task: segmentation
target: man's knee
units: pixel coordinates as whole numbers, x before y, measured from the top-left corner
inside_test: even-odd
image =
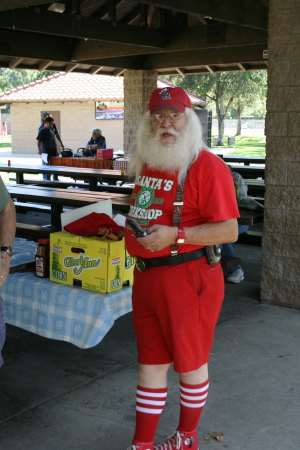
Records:
[[[190,384],[200,384],[204,382],[208,379],[208,364],[206,363],[199,368],[193,371],[184,373],[180,373],[180,379],[183,383]]]

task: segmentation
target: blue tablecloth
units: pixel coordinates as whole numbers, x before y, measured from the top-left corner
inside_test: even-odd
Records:
[[[132,288],[128,286],[109,294],[104,294],[58,283],[36,277],[34,272],[17,272],[9,275],[0,293],[4,301],[4,310],[6,318],[6,322],[31,332],[48,338],[67,341],[81,348],[89,348],[98,344],[113,325],[117,318],[131,311],[131,294]],[[15,251],[21,246],[26,253],[33,251],[34,243],[28,246],[21,242],[14,246]]]

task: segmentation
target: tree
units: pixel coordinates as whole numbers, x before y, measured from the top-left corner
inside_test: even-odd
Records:
[[[15,70],[5,69],[0,69],[0,88],[1,92],[15,88],[35,81],[46,77],[53,74],[55,72],[44,71],[40,72],[35,70],[13,69]]]
[[[236,135],[241,135],[241,123],[242,113],[245,107],[249,107],[252,106],[252,110],[256,110],[261,112],[262,109],[265,115],[265,110],[267,87],[267,75],[266,71],[250,71],[248,72],[243,72],[243,79],[244,77],[242,88],[234,100],[233,103],[236,108],[237,112],[237,119],[238,119]]]
[[[10,69],[2,68],[0,71],[0,92],[8,91],[15,88],[19,86],[25,85],[35,81],[49,76],[56,72],[45,71],[39,72],[41,71],[32,70],[16,69],[12,70]],[[6,110],[5,112],[9,112],[9,106],[8,104]]]
[[[182,87],[203,98],[209,99],[215,103],[218,122],[218,140],[217,145],[224,145],[224,122],[226,117],[230,111],[231,106],[236,105],[239,114],[241,115],[242,107],[250,102],[258,99],[266,95],[266,73],[262,71],[249,71],[247,72],[226,72],[210,74],[203,74],[180,76],[172,77],[168,77],[168,81]]]

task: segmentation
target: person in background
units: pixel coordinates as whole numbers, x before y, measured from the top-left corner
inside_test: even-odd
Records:
[[[52,130],[55,135],[56,138],[59,142],[62,148],[63,149],[64,149],[64,145],[63,144],[58,130],[54,122],[53,121],[53,126]],[[52,117],[49,112],[46,112],[42,113],[42,123],[39,128],[38,130],[38,134],[42,127],[43,129],[45,119],[48,117]]]
[[[40,154],[42,158],[42,165],[48,165],[50,158],[58,155],[56,140],[54,132],[52,131],[54,122],[54,119],[49,116],[44,119],[44,125],[40,128],[38,133],[37,140],[38,154]],[[50,180],[50,174],[43,174],[43,180]],[[57,175],[53,175],[53,180],[58,181]]]
[[[16,226],[16,216],[14,203],[10,196],[10,195],[3,182],[2,178],[0,176],[0,253],[1,257],[0,264],[0,288],[2,287],[9,272],[10,263],[12,251],[12,246],[14,241]],[[0,368],[3,364],[1,353],[5,340],[5,319],[3,307],[3,301],[0,295]]]
[[[224,298],[224,278],[218,255],[214,253],[214,261],[209,265],[207,255],[215,244],[237,240],[237,219],[239,215],[231,173],[223,161],[212,153],[204,144],[200,122],[192,107],[189,97],[181,87],[168,88],[154,90],[149,100],[149,110],[143,117],[137,134],[137,149],[133,155],[130,168],[136,176],[128,217],[137,221],[148,234],[144,237],[135,237],[132,229],[127,225],[125,229],[125,244],[130,255],[137,258],[132,295],[133,325],[137,340],[139,369],[136,402],[136,423],[134,436],[130,450],[199,450],[197,433],[198,423],[207,398],[209,386],[208,367],[214,332]],[[173,362],[175,371],[179,373],[180,411],[179,423],[174,433],[159,444],[154,443],[157,426],[167,398],[167,373]],[[182,199],[182,184],[184,184],[184,195]]]
[[[7,125],[5,121],[3,121],[2,126],[2,137],[7,136]]]
[[[92,136],[90,140],[88,142],[86,146],[86,150],[89,152],[89,156],[96,156],[97,152],[97,149],[106,149],[106,142],[105,138],[102,134],[101,130],[97,128],[94,128],[92,132]]]
[[[224,274],[228,282],[234,283],[238,283],[244,280],[244,272],[240,264],[232,267],[223,269]],[[248,189],[247,185],[244,180],[240,174],[236,172],[232,172],[236,192],[236,196],[237,200],[247,198],[247,193]],[[233,245],[230,243],[222,244],[221,254],[226,256],[237,257],[236,253],[235,253]],[[239,225],[238,230],[238,234],[245,233],[249,229],[249,225]]]

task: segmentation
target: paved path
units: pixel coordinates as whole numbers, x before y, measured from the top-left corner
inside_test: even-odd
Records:
[[[100,345],[88,350],[81,350],[71,344],[44,339],[9,325],[6,349],[6,363],[0,371],[0,450],[125,450],[130,443],[134,427],[136,378],[137,368],[135,340],[131,325],[131,313],[119,319]],[[238,285],[226,285],[226,297],[215,335],[215,342],[210,361],[211,388],[199,429],[200,450],[294,450],[300,448],[300,433],[299,428],[300,406],[299,367],[300,311],[259,304],[259,289],[261,248],[241,245],[237,245],[237,253],[242,257],[246,280]],[[160,422],[157,435],[158,440],[172,433],[177,424],[179,407],[177,375],[170,371],[168,400]],[[206,441],[201,437],[209,431],[224,431],[224,442]]]

